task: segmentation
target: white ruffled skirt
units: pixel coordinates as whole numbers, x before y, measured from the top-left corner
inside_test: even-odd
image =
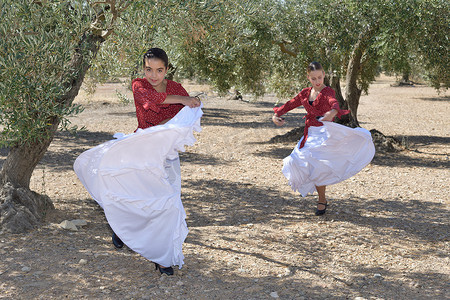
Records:
[[[104,210],[107,219],[112,229],[127,246],[149,260],[164,266],[183,265],[182,245],[188,233],[187,225],[185,220],[186,216],[181,199],[181,186],[180,163],[177,151],[184,151],[184,145],[193,145],[196,140],[192,131],[201,131],[200,120],[203,113],[201,108],[194,108],[184,107],[179,113],[166,124],[147,128],[128,135],[116,134],[117,139],[106,142],[82,153],[76,160],[74,164],[74,170],[80,180],[90,194]]]
[[[361,171],[373,158],[375,153],[375,149],[370,132],[362,128],[352,128],[331,122],[324,121],[322,127],[312,126],[308,128],[308,136],[305,144],[303,148],[299,148],[302,138],[298,143],[290,155],[283,160],[283,167],[282,172],[288,180],[291,187],[294,191],[298,191],[303,196],[311,194],[316,190],[316,186],[332,185],[347,179]]]

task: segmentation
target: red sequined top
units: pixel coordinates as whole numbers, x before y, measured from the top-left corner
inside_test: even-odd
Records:
[[[149,82],[144,78],[137,78],[132,81],[132,88],[136,110],[136,114],[138,122],[138,127],[143,129],[157,125],[164,120],[175,117],[174,116],[185,106],[181,104],[162,104],[168,95],[172,95],[189,96],[189,95],[182,85],[174,81],[167,80],[166,92],[157,92]]]
[[[318,118],[322,117],[325,113],[333,109],[338,111],[337,117],[347,114],[351,111],[340,109],[339,104],[335,96],[335,91],[330,87],[326,86],[320,92],[315,100],[311,105],[309,102],[309,98],[312,88],[312,87],[303,89],[298,95],[280,107],[276,107],[273,109],[277,116],[280,116],[291,110],[300,106],[303,106],[307,112],[304,133],[302,143],[300,144],[300,148],[304,147],[308,134],[308,128],[311,126],[323,126],[322,122],[318,121]]]

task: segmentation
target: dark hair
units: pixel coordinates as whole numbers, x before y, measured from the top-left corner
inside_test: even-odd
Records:
[[[307,68],[307,72],[308,74],[312,71],[323,70],[323,68],[321,64],[318,62],[315,61],[311,62]]]
[[[145,68],[145,63],[146,59],[159,59],[163,61],[166,68],[168,67],[168,57],[165,51],[159,48],[151,48],[144,54],[143,59],[143,65]]]

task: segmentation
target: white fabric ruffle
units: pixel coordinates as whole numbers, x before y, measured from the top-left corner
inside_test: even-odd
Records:
[[[370,132],[362,128],[352,128],[331,122],[323,121],[323,127],[312,126],[308,128],[308,136],[304,147],[300,149],[299,147],[303,138],[300,140],[290,155],[283,160],[283,167],[282,172],[288,180],[291,187],[294,191],[298,191],[303,196],[311,194],[316,190],[316,186],[332,185],[347,179],[361,171],[373,158],[375,153],[375,149]]]
[[[104,210],[107,219],[112,229],[128,247],[151,261],[167,267],[177,265],[181,268],[183,263],[182,245],[188,233],[187,225],[185,220],[186,216],[181,200],[181,187],[180,164],[178,152],[185,151],[184,146],[194,144],[196,140],[192,131],[201,131],[200,120],[203,113],[201,107],[195,108],[184,107],[175,117],[165,124],[138,130],[130,135],[116,134],[117,139],[106,142],[82,153],[76,160],[74,164],[74,170],[80,180],[90,194]]]

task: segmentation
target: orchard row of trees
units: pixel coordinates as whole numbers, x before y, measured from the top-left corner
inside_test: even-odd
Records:
[[[258,1],[204,1],[199,4],[182,1],[161,4],[157,2],[152,9],[128,10],[121,31],[117,31],[113,40],[107,41],[100,51],[104,59],[96,61],[97,67],[92,69],[95,79],[104,76],[123,75],[123,70],[131,70],[127,75],[135,78],[141,55],[148,47],[157,45],[167,50],[179,76],[206,80],[223,93],[232,87],[259,96],[268,91],[275,91],[281,98],[292,97],[305,83],[305,68],[311,60],[318,60],[326,66],[330,81],[344,107],[348,105],[352,111],[351,120],[354,126],[358,125],[357,110],[361,93],[367,92],[369,86],[381,69],[407,77],[411,75],[419,76],[438,89],[449,87],[449,38],[449,2],[444,0],[423,1],[419,0],[389,1],[385,0],[361,1],[351,0],[301,0],[289,1],[262,0]],[[346,86],[341,94],[340,83]],[[107,69],[114,73],[104,73]]]
[[[93,82],[124,76],[131,78],[138,76],[142,54],[150,47],[157,46],[166,49],[178,76],[206,80],[223,93],[232,87],[259,96],[268,91],[275,91],[281,97],[292,97],[304,84],[306,64],[316,59],[326,66],[330,81],[342,105],[351,109],[351,123],[358,126],[357,111],[360,95],[365,92],[381,68],[394,73],[420,75],[437,89],[449,87],[448,64],[449,1],[443,0],[407,0],[399,1],[377,0],[366,1],[348,0],[277,0],[229,1],[119,0],[97,1],[77,0],[59,1],[3,0],[0,4],[0,144],[10,150],[0,172],[2,195],[0,202],[0,229],[18,232],[36,225],[51,201],[29,191],[30,178],[34,169],[47,150],[57,129],[68,126],[67,117],[81,109],[72,103],[86,77]],[[341,83],[345,83],[345,90],[341,91]]]

